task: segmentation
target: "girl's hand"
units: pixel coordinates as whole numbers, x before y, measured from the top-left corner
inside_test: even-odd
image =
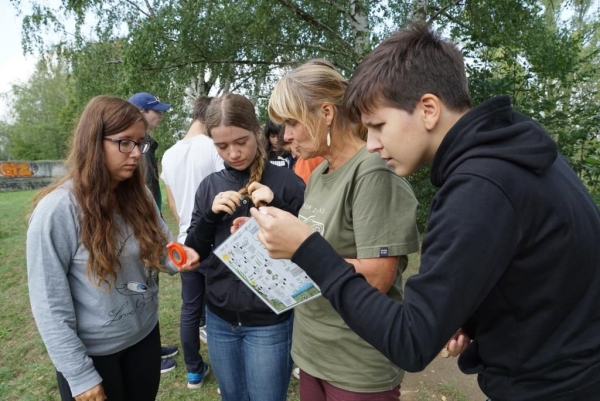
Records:
[[[231,234],[235,233],[240,227],[250,219],[250,217],[239,217],[235,219],[234,220],[230,229],[231,233]]]
[[[75,397],[74,397],[76,401],[102,401],[107,400],[101,383],[83,393],[82,393]]]
[[[257,182],[252,182],[248,188],[248,192],[254,205],[258,207],[265,206],[269,204],[273,201],[274,195],[270,188]]]
[[[192,248],[182,245],[184,244],[180,244],[184,250],[186,258],[186,262],[182,267],[177,266],[177,269],[183,272],[196,270],[200,265],[200,258],[197,252]],[[171,244],[175,244],[172,241],[167,244],[167,249]]]
[[[242,195],[235,191],[226,191],[220,193],[215,196],[211,209],[213,213],[217,214],[223,212],[230,214],[233,214],[236,209],[240,204],[242,199]]]

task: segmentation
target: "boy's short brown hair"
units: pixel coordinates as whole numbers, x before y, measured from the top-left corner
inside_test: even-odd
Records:
[[[201,122],[201,123],[205,123],[206,117],[206,111],[211,102],[214,97],[202,96],[196,99],[194,106],[193,116],[193,120],[197,120]]]
[[[451,111],[466,111],[472,106],[462,54],[454,44],[442,39],[425,24],[417,24],[408,28],[402,29],[391,35],[369,53],[356,69],[351,79],[344,98],[344,105],[354,118],[359,118],[361,113],[371,113],[376,106],[387,106],[397,108],[412,113],[419,99],[426,93],[436,95]]]

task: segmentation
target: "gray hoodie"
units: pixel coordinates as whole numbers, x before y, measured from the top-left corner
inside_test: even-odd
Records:
[[[79,208],[70,189],[70,183],[66,183],[43,198],[36,207],[30,219],[27,235],[27,264],[30,301],[36,324],[56,369],[62,373],[68,382],[74,397],[90,389],[102,381],[89,356],[109,355],[134,345],[148,335],[158,322],[158,287],[150,276],[150,270],[141,263],[139,256],[139,247],[131,227],[123,223],[121,216],[114,215],[116,241],[121,268],[117,270],[117,278],[113,287],[99,289],[87,278],[86,267],[89,254],[80,239]],[[165,263],[169,273],[174,274],[178,270],[170,263]],[[159,219],[163,230],[171,240],[171,235],[163,220]]]

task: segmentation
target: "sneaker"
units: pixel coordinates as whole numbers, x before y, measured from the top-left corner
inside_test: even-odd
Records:
[[[300,369],[297,367],[293,369],[292,373],[295,378],[299,380],[300,378]]]
[[[175,369],[176,365],[176,363],[173,359],[169,359],[168,358],[164,359],[161,359],[161,374],[163,374],[171,371]]]
[[[205,378],[210,372],[210,368],[209,366],[205,361],[202,372],[188,372],[187,375],[188,382],[187,387],[190,389],[198,389],[202,387]]]
[[[199,337],[202,342],[206,344],[207,344],[207,335],[206,326],[201,326],[199,330]]]
[[[166,358],[170,358],[174,356],[178,353],[178,347],[176,346],[162,346],[161,349],[161,358],[166,359]]]

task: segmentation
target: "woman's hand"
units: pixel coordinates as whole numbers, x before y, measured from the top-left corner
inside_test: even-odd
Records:
[[[252,182],[248,188],[248,192],[251,198],[253,204],[258,207],[263,206],[269,205],[273,201],[274,195],[270,188],[257,182]]]
[[[231,234],[235,233],[240,227],[250,219],[250,217],[239,217],[235,219],[234,220],[230,229],[231,233]]]
[[[78,396],[74,397],[76,401],[102,401],[106,400],[106,397],[101,383],[83,393],[79,394]]]
[[[233,214],[236,209],[240,204],[242,200],[242,195],[235,191],[226,191],[220,193],[215,196],[211,209],[213,213],[217,214],[223,212],[230,214]]]
[[[193,248],[182,245],[184,244],[180,244],[184,250],[186,258],[186,262],[182,267],[177,266],[178,271],[192,271],[197,269],[200,265],[200,258],[197,252]],[[175,242],[170,241],[167,245],[167,248]]]
[[[311,228],[300,220],[291,214],[282,210],[272,207],[261,207],[260,211],[255,208],[251,208],[251,214],[256,220],[260,227],[258,238],[268,251],[270,257],[277,259],[290,259],[299,246],[312,234]]]

